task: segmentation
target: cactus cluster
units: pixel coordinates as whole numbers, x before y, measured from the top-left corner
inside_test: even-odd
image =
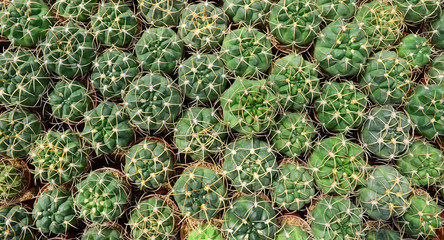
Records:
[[[35,232],[33,228],[34,220],[31,213],[28,210],[28,209],[19,205],[10,205],[6,206],[0,206],[0,238],[4,239],[25,240],[34,240]]]

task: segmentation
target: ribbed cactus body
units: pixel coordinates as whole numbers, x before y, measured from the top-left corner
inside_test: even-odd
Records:
[[[18,205],[0,206],[0,239],[11,240],[34,240],[34,231],[33,227],[34,223],[34,219],[32,218],[32,214],[25,208]]]
[[[114,226],[104,225],[95,225],[86,230],[83,234],[81,240],[123,240],[125,239],[122,233],[121,234],[121,230]]]
[[[424,66],[431,61],[431,57],[432,51],[431,47],[426,39],[415,34],[409,34],[402,39],[399,45],[397,50],[399,56],[406,59],[413,68],[419,68]]]
[[[57,12],[59,14],[65,18],[70,20],[79,21],[88,21],[92,15],[93,15],[97,12],[99,4],[99,0],[56,0],[54,4],[54,8]]]
[[[422,1],[410,0],[397,0],[392,2],[394,2],[399,10],[404,14],[405,21],[411,24],[420,24],[426,22],[428,22],[441,15],[442,11],[442,6],[444,2],[441,0],[426,0]]]
[[[16,163],[22,163],[19,161],[16,162],[8,160],[1,160],[0,163],[0,203],[4,204],[10,202],[20,196],[26,189],[29,180],[26,175],[30,173],[27,172],[22,168],[26,166],[17,165]]]
[[[353,17],[356,11],[357,5],[357,1],[355,0],[334,1],[328,0],[316,0],[316,4],[321,8],[321,16],[327,21],[334,21],[341,18],[345,19],[349,19]]]
[[[440,50],[444,50],[444,15],[441,15],[441,16],[431,23],[429,33],[431,36],[431,42],[434,46],[436,48]]]
[[[442,54],[433,59],[433,60],[428,69],[427,73],[427,77],[429,81],[430,84],[444,84],[444,54]]]
[[[256,0],[225,0],[223,7],[225,12],[228,16],[235,24],[244,25],[260,25],[265,23],[271,7],[273,3],[269,0],[258,1]]]
[[[189,232],[186,239],[191,240],[206,240],[210,239],[213,240],[222,240],[224,239],[222,234],[220,230],[214,226],[210,224],[207,224],[204,223],[197,225],[193,230]]]
[[[181,14],[186,5],[187,0],[138,0],[138,8],[145,19],[147,23],[158,27],[165,26],[174,26],[178,24]]]

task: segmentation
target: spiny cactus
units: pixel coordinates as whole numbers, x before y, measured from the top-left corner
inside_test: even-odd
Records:
[[[444,16],[442,13],[441,17],[440,17],[433,22],[431,23],[430,27],[429,34],[431,37],[430,41],[434,46],[436,48],[440,50],[444,50]]]
[[[233,129],[243,134],[251,134],[255,135],[264,133],[269,128],[274,125],[274,119],[277,113],[277,99],[272,89],[270,88],[265,80],[248,80],[241,78],[237,78],[230,88],[224,92],[220,99],[223,112],[224,121]]]
[[[277,170],[276,156],[274,155],[274,151],[268,143],[256,138],[250,138],[244,137],[233,142],[227,146],[224,154],[223,171],[231,182],[231,185],[238,190],[244,192],[265,190],[270,187],[272,183]]]
[[[126,164],[125,162],[124,172],[129,181],[131,181],[137,188],[142,190],[149,189],[157,189],[165,185],[169,182],[169,178],[173,170],[175,162],[175,157],[173,152],[167,144],[162,140],[156,138],[148,137],[130,148],[128,152],[125,154]]]
[[[123,240],[125,239],[122,232],[122,227],[118,225],[106,224],[101,225],[99,224],[95,224],[88,228],[83,234],[81,238],[81,240]]]
[[[272,50],[272,46],[268,36],[256,29],[250,26],[248,27],[243,27],[232,31],[225,37],[220,51],[222,58],[225,62],[226,67],[236,75],[242,77],[258,77],[269,68],[273,57]]]
[[[235,24],[244,25],[264,25],[268,16],[272,2],[269,0],[264,0],[260,1],[254,0],[225,0],[223,7],[225,12],[228,16]]]
[[[26,164],[19,160],[5,159],[1,159],[0,162],[0,204],[8,203],[12,202],[21,196],[27,189],[30,182],[30,175],[29,170]]]
[[[19,205],[9,205],[0,207],[0,238],[7,240],[34,240],[34,231],[33,227],[34,221],[30,212],[25,208]]]
[[[126,47],[134,40],[139,30],[138,21],[136,16],[133,11],[129,8],[127,4],[122,1],[118,1],[114,2],[101,3],[98,8],[98,12],[94,15],[91,18],[92,29],[99,42],[106,46]]]
[[[192,230],[187,233],[184,239],[185,240],[210,240],[208,239],[215,240],[224,240],[224,239],[220,230],[215,226],[210,223],[201,223],[193,227]]]
[[[224,37],[228,28],[227,24],[228,22],[227,18],[223,10],[217,7],[212,3],[205,1],[203,2],[189,5],[183,10],[178,28],[178,33],[188,47],[200,51],[209,51],[218,48]]]
[[[39,45],[43,51],[43,57],[45,66],[51,71],[60,76],[68,78],[73,78],[77,76],[83,76],[89,71],[96,54],[96,45],[93,36],[90,31],[83,28],[71,22],[63,26],[52,27],[47,33],[45,41]]]
[[[367,96],[358,89],[352,81],[347,81],[340,83],[331,81],[324,83],[320,96],[314,104],[318,120],[320,121],[321,125],[330,130],[340,132],[348,132],[359,127],[365,119],[365,111],[368,104]]]
[[[47,31],[52,25],[54,21],[54,17],[45,2],[41,0],[13,0],[9,1],[5,1],[2,5],[0,11],[0,34],[6,36],[14,46],[30,47],[34,47],[44,38]]]
[[[373,168],[370,172],[365,182],[365,186],[358,190],[358,201],[362,207],[366,210],[366,212],[372,219],[379,220],[388,220],[392,217],[400,216],[406,212],[410,204],[408,198],[412,190],[408,179],[402,175],[393,167],[386,165],[382,165]]]
[[[130,194],[130,189],[126,182],[123,174],[114,169],[107,168],[103,168],[91,172],[86,178],[76,185],[78,191],[74,198],[74,202],[77,209],[79,217],[95,223],[102,223],[108,221],[116,221],[124,212],[125,207],[128,203]]]
[[[391,160],[400,155],[410,147],[411,143],[411,133],[412,127],[411,120],[403,113],[396,110],[391,105],[384,105],[386,106],[375,107],[369,112],[366,120],[360,130],[360,138],[363,146],[378,157],[384,160]]]
[[[78,179],[83,172],[87,169],[89,163],[88,148],[78,134],[73,132],[70,130],[61,131],[61,132],[50,130],[42,137],[35,142],[35,146],[31,149],[30,154],[32,160],[32,164],[35,168],[35,178],[43,180],[55,185],[61,185]]]
[[[228,132],[225,125],[214,108],[191,107],[185,111],[182,117],[178,121],[174,131],[174,140],[179,153],[185,154],[194,160],[203,160],[211,156],[221,153],[225,144]]]
[[[185,95],[187,97],[199,103],[215,102],[226,88],[228,82],[227,77],[227,73],[224,67],[224,64],[219,55],[200,53],[195,53],[194,55],[182,62],[179,66],[178,78],[179,86]]]
[[[401,235],[400,233],[395,231],[388,225],[383,222],[379,221],[367,221],[365,225],[365,233],[366,235],[365,240],[401,240]]]
[[[166,26],[174,26],[178,24],[181,14],[187,3],[187,0],[138,0],[138,8],[140,12],[145,19],[147,23],[157,27]]]
[[[319,79],[318,75],[317,65],[303,59],[302,55],[292,53],[277,60],[273,65],[268,78],[269,84],[271,85],[277,96],[281,106],[285,111],[289,109],[294,110],[303,110],[306,106],[310,105],[313,100],[319,96],[320,79]]]
[[[322,31],[315,44],[314,53],[314,57],[318,62],[323,70],[330,75],[336,77],[341,77],[354,76],[362,70],[369,55],[372,47],[368,40],[364,31],[360,29],[358,25],[353,23],[348,23],[342,19],[329,23]]]
[[[389,104],[401,104],[405,99],[409,90],[414,85],[414,80],[412,76],[412,70],[407,60],[401,57],[394,51],[390,51],[382,50],[370,56],[364,71],[360,78],[359,84],[363,92],[367,94],[373,103],[382,105]]]
[[[404,15],[405,21],[411,24],[419,24],[433,20],[435,17],[440,16],[443,10],[442,9],[444,2],[443,0],[424,0],[420,1],[414,0],[395,0],[394,3],[397,7]]]
[[[444,54],[442,54],[434,58],[427,71],[426,78],[427,82],[431,84],[444,84]]]
[[[50,82],[50,79],[45,69],[41,66],[40,59],[36,57],[33,53],[25,50],[19,49],[15,51],[8,50],[0,55],[0,79],[3,79],[0,82],[0,102],[7,107],[31,107],[37,104],[45,93]]]
[[[334,21],[340,18],[347,20],[353,17],[356,11],[357,5],[357,1],[355,0],[343,0],[339,1],[323,0],[316,0],[316,4],[321,8],[321,15],[325,21]]]
[[[419,68],[424,66],[430,62],[432,52],[431,47],[425,38],[419,36],[415,34],[409,34],[402,39],[397,49],[399,57],[405,58],[413,68]]]
[[[95,14],[98,10],[99,0],[56,0],[53,6],[57,13],[66,18],[70,20],[79,21],[85,21],[89,20],[91,16]]]
[[[279,231],[276,234],[275,240],[309,240],[311,236],[311,230],[309,224],[299,217],[294,215],[283,215],[282,217],[278,218],[278,222],[280,226],[281,226]]]
[[[161,75],[153,73],[149,73],[144,76],[133,81],[128,88],[127,93],[124,99],[124,106],[130,117],[133,124],[143,130],[150,131],[163,130],[172,125],[181,111],[182,103],[182,97],[177,85],[170,79]]]

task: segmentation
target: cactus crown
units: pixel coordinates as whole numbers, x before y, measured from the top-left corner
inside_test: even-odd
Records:
[[[355,14],[357,6],[357,1],[355,0],[333,1],[329,0],[316,0],[316,4],[321,8],[321,14],[325,21],[334,21],[340,18],[347,20],[353,17]]]
[[[21,162],[13,160],[6,159],[2,159],[0,162],[0,203],[6,203],[18,197],[26,190],[29,179],[27,179],[26,174],[27,174],[25,166]]]
[[[225,0],[223,7],[225,12],[232,21],[236,24],[244,26],[264,25],[269,14],[270,7],[272,6],[272,1],[268,0],[256,1],[258,0]]]
[[[181,14],[187,3],[187,0],[138,0],[139,6],[138,6],[141,13],[145,19],[147,23],[158,27],[165,26],[174,26],[178,24]]]
[[[224,239],[220,230],[215,226],[211,224],[203,223],[201,223],[194,227],[194,229],[189,232],[186,236],[184,240],[209,240],[207,239],[216,240],[222,240]]]
[[[0,239],[29,240],[34,240],[34,232],[33,227],[34,221],[29,211],[25,208],[18,205],[0,206]]]
[[[403,14],[406,22],[412,24],[419,24],[433,20],[436,17],[441,15],[442,11],[442,6],[444,2],[443,0],[425,0],[421,1],[409,0],[395,0],[394,3]]]
[[[54,9],[62,16],[70,20],[77,21],[85,21],[89,20],[91,16],[97,12],[99,3],[99,0],[58,0],[53,5]]]
[[[432,51],[431,47],[426,39],[415,34],[409,34],[402,39],[399,45],[397,50],[400,57],[407,59],[407,60],[412,67],[416,69],[424,66],[431,61],[431,57]]]

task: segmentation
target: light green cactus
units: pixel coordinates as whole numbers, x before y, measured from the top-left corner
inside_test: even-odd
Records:
[[[276,234],[275,240],[307,240],[311,239],[311,230],[309,224],[301,218],[295,215],[283,215],[282,217],[278,218],[278,222],[280,226],[280,229]]]
[[[224,3],[223,8],[225,12],[232,21],[233,23],[244,26],[245,25],[264,25],[269,14],[270,8],[272,5],[272,1],[268,0],[256,1],[258,0],[225,0]]]
[[[57,13],[65,18],[69,20],[80,21],[88,21],[92,15],[93,15],[97,12],[99,4],[99,0],[56,0],[53,6]]]
[[[145,19],[147,23],[157,27],[168,26],[174,26],[178,24],[181,14],[187,3],[187,0],[138,0],[138,8],[141,14]]]
[[[207,239],[216,240],[222,240],[224,239],[220,230],[215,226],[211,224],[203,223],[202,223],[193,227],[193,229],[187,234],[186,235],[184,240],[209,240]]]
[[[7,240],[34,240],[35,232],[33,228],[34,222],[32,215],[26,208],[19,205],[9,205],[5,206],[0,206],[0,238]]]
[[[353,17],[355,14],[357,6],[357,1],[355,0],[342,0],[338,1],[326,0],[316,0],[316,4],[321,8],[321,15],[325,21],[334,21],[341,18],[347,20]]]
[[[428,69],[427,70],[426,78],[429,84],[444,84],[444,54],[441,54],[433,59]]]
[[[381,221],[367,221],[366,224],[365,229],[365,233],[366,235],[365,240],[401,240],[401,233],[398,232],[392,229],[391,226]]]
[[[19,198],[27,189],[28,185],[30,181],[29,176],[29,170],[24,162],[17,160],[6,159],[2,159],[0,162],[0,204],[10,203]]]
[[[405,58],[413,68],[419,68],[424,66],[431,61],[432,50],[431,47],[426,39],[415,34],[409,34],[402,39],[397,49],[399,57]]]
[[[419,24],[431,21],[435,18],[441,15],[444,2],[443,0],[425,0],[421,1],[411,0],[396,0],[392,2],[397,5],[397,8],[404,14],[405,22],[412,24]]]

